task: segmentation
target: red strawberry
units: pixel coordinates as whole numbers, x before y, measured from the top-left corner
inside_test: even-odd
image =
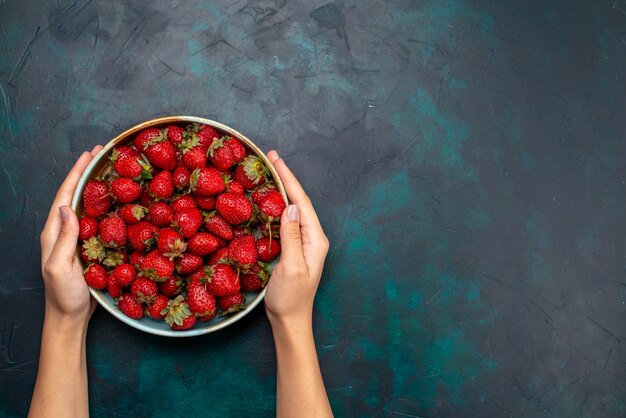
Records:
[[[102,219],[99,224],[100,238],[107,245],[114,247],[122,247],[126,244],[127,238],[127,227],[123,220],[117,216],[111,216]]]
[[[173,175],[173,182],[176,189],[180,190],[188,186],[190,178],[191,173],[186,167],[182,166],[178,166],[174,171],[172,177]]]
[[[157,249],[165,256],[171,259],[180,256],[187,249],[187,245],[182,238],[178,232],[171,228],[162,228],[157,234]]]
[[[119,265],[126,263],[128,260],[128,256],[125,250],[121,250],[117,251],[108,249],[106,252],[106,258],[102,262],[103,266],[110,268],[113,268]]]
[[[128,204],[123,206],[118,209],[118,213],[122,220],[128,225],[135,224],[142,220],[145,216],[148,211],[145,207],[135,203],[136,204]]]
[[[225,296],[218,299],[218,307],[222,310],[224,314],[231,314],[245,309],[245,298],[243,294],[239,293],[234,294]]]
[[[256,242],[257,251],[258,255],[258,260],[268,262],[272,260],[280,254],[281,248],[279,241],[276,239],[272,239],[268,237],[260,237]]]
[[[252,235],[243,235],[245,236],[233,238],[228,247],[229,255],[230,260],[237,266],[245,269],[257,262],[257,251],[254,238]]]
[[[217,249],[219,245],[219,242],[217,238],[211,234],[206,232],[198,232],[188,239],[188,251],[193,254],[200,256],[205,256],[211,253]]]
[[[242,184],[237,181],[232,180],[228,182],[227,187],[227,191],[230,192],[242,194],[246,191],[245,190]]]
[[[253,292],[258,291],[265,287],[269,279],[269,277],[267,269],[267,265],[258,262],[253,266],[241,276],[241,287],[242,291],[249,292]]]
[[[162,131],[157,129],[151,128],[141,133],[135,140],[135,144],[138,150],[143,153],[151,164],[155,167],[164,170],[173,170],[176,166],[176,149],[172,143],[167,140],[167,129]],[[152,136],[148,139],[140,139],[140,136],[147,131],[152,131]]]
[[[111,193],[118,203],[121,204],[129,203],[136,200],[141,196],[142,190],[141,186],[139,184],[128,178],[123,177],[119,177],[112,181],[111,186]]]
[[[148,128],[138,134],[134,141],[134,145],[139,152],[143,152],[149,147],[151,143],[154,143],[165,140],[166,134],[162,130],[155,128]]]
[[[211,267],[207,267],[205,274],[207,275],[209,284],[209,291],[216,296],[220,297],[223,296],[236,293],[240,291],[240,284],[238,274],[229,266],[225,264],[218,264]]]
[[[216,208],[220,215],[228,222],[233,225],[241,224],[251,218],[253,209],[251,204],[245,195],[231,192],[227,192],[218,196],[216,202]]]
[[[225,240],[233,240],[233,230],[231,225],[227,222],[219,215],[215,212],[211,212],[205,219],[205,223],[204,223],[206,230],[216,236]]]
[[[146,314],[150,317],[157,320],[165,318],[165,313],[161,313],[168,308],[167,307],[169,300],[167,296],[161,294],[157,294],[154,300],[146,310]]]
[[[141,266],[140,275],[159,282],[164,281],[174,273],[174,262],[162,254],[157,250],[153,250],[145,256]]]
[[[145,254],[139,251],[135,251],[129,255],[129,263],[135,267],[135,268],[139,268],[141,265],[145,256]]]
[[[120,176],[133,179],[146,178],[151,178],[152,168],[148,162],[143,159],[139,152],[129,147],[123,146],[113,150],[111,157],[111,160],[114,164],[114,169]]]
[[[166,203],[162,201],[158,201],[153,203],[149,210],[148,217],[150,222],[154,225],[161,227],[165,227],[169,225],[173,222],[174,218],[174,213],[171,207]]]
[[[168,305],[161,313],[165,313],[165,322],[173,329],[181,330],[190,328],[195,324],[196,316],[191,313],[187,302],[181,294],[174,299],[169,301]]]
[[[121,296],[122,292],[122,287],[118,285],[113,275],[108,275],[107,278],[107,287],[106,285],[107,290],[111,296],[115,299],[119,298]]]
[[[188,238],[195,234],[198,230],[202,224],[203,218],[201,212],[196,208],[187,208],[179,211],[175,213],[175,224],[180,228],[180,232],[183,237]]]
[[[183,140],[183,134],[184,130],[180,127],[176,125],[171,125],[167,127],[167,136],[170,142],[175,145],[179,145]]]
[[[182,274],[190,274],[196,271],[202,267],[203,263],[202,257],[189,253],[183,253],[181,257],[177,258],[175,261],[175,269],[177,273]]]
[[[245,189],[251,190],[265,183],[269,174],[268,168],[260,158],[254,155],[248,155],[243,160],[236,168],[232,178],[242,184]]]
[[[111,206],[112,200],[106,183],[99,180],[89,179],[86,184],[83,193],[83,198],[84,210],[87,216],[94,218],[97,218],[106,213]]]
[[[143,306],[128,293],[124,293],[118,300],[118,307],[122,313],[129,317],[134,319],[138,319],[142,318],[144,313]]]
[[[208,263],[209,266],[214,266],[219,263],[229,263],[228,254],[228,249],[226,246],[225,248],[221,248],[217,250],[213,253],[211,255],[209,258]]]
[[[99,224],[97,220],[88,216],[85,216],[79,220],[79,239],[84,241],[90,238],[98,235]]]
[[[285,202],[282,195],[275,189],[269,191],[263,200],[258,205],[261,217],[268,222],[280,219],[281,216],[286,206]]]
[[[145,208],[149,208],[155,200],[155,198],[151,196],[150,191],[146,188],[144,188],[141,195],[139,203]]]
[[[158,283],[158,287],[160,292],[169,297],[173,297],[177,295],[181,292],[183,284],[181,279],[174,275],[172,275],[163,282]]]
[[[235,138],[229,137],[223,144],[229,148],[233,157],[233,163],[237,163],[241,161],[247,155],[247,151],[244,145],[240,141]]]
[[[128,238],[130,243],[133,248],[139,251],[147,251],[155,240],[155,235],[159,230],[159,228],[146,221],[140,221],[139,223],[128,226]]]
[[[250,234],[251,232],[250,228],[244,225],[233,226],[233,234],[234,238],[241,237],[245,235]]]
[[[205,285],[196,281],[191,281],[188,290],[188,302],[190,311],[200,317],[214,317],[216,313],[216,301],[214,296],[207,290]]]
[[[264,184],[253,191],[251,195],[252,202],[257,205],[259,205],[272,190],[276,190],[274,186],[270,184]]]
[[[195,200],[196,203],[199,208],[203,210],[212,210],[215,208],[215,204],[216,200],[215,196],[194,196]]]
[[[230,147],[225,146],[224,142],[230,138],[228,136],[224,136],[220,138],[214,138],[208,150],[208,157],[213,165],[222,171],[226,171],[236,162]]]
[[[226,190],[226,185],[221,173],[213,167],[203,167],[193,171],[190,178],[190,190],[200,196],[212,196],[221,193]]]
[[[106,288],[107,284],[107,274],[105,269],[101,265],[97,264],[90,264],[84,274],[85,282],[86,280],[87,285],[94,289],[102,289]]]
[[[194,146],[190,148],[183,149],[183,155],[182,157],[184,166],[188,169],[193,171],[194,170],[205,166],[207,161],[206,151],[204,147],[198,146]]]
[[[145,277],[140,276],[132,282],[130,289],[131,289],[131,294],[135,299],[141,303],[149,304],[153,301],[156,296],[158,292],[158,288],[157,283]]]
[[[176,197],[170,205],[175,214],[182,209],[189,208],[197,208],[196,200],[190,195],[181,195],[183,196]]]
[[[132,283],[135,278],[137,274],[135,267],[130,264],[120,264],[113,270],[112,275],[115,279],[117,284],[122,287],[125,287]]]
[[[209,126],[205,125],[201,125],[195,128],[197,133],[198,140],[200,145],[205,148],[205,150],[209,148],[214,139],[219,136],[215,130]]]
[[[154,176],[148,185],[148,189],[151,195],[159,199],[166,199],[170,198],[173,194],[174,190],[174,186],[172,176],[170,171],[162,171]]]
[[[88,263],[99,262],[106,258],[106,251],[103,243],[99,238],[94,236],[85,241],[82,246],[81,251],[81,257],[84,261]]]

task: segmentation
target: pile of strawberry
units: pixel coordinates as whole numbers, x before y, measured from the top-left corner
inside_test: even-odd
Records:
[[[245,292],[259,291],[266,285],[270,274],[268,263],[280,253],[278,234],[280,217],[285,207],[284,199],[271,180],[268,168],[260,158],[250,153],[240,141],[227,135],[220,135],[208,125],[192,124],[183,128],[174,124],[164,129],[150,128],[138,133],[132,145],[116,147],[110,157],[110,165],[102,177],[89,179],[83,191],[84,216],[80,220],[80,255],[87,265],[84,276],[88,285],[94,289],[106,289],[117,301],[120,311],[131,318],[138,319],[146,315],[157,320],[164,320],[174,330],[190,329],[197,322],[211,320],[219,311],[226,315],[245,308]]]

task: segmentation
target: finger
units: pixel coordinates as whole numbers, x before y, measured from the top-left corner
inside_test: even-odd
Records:
[[[306,268],[305,260],[302,248],[302,239],[300,227],[298,205],[290,205],[283,211],[280,228],[281,248],[281,257],[280,262],[285,264],[288,269],[302,267]]]
[[[71,204],[72,195],[81,176],[86,168],[94,157],[88,152],[84,152],[79,158],[68,174],[58,191],[49,213],[46,223],[42,232],[41,240],[42,250],[42,265],[44,264],[51,252],[60,230],[60,219],[58,207]]]
[[[58,236],[55,244],[51,253],[49,263],[71,263],[76,255],[76,249],[79,233],[79,221],[74,211],[68,206],[59,206],[57,215],[61,220],[61,224]]]
[[[96,145],[91,151],[90,153],[95,157],[103,148],[103,146],[101,145]]]

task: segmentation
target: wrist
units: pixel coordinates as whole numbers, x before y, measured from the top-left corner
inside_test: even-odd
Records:
[[[83,337],[86,333],[88,325],[88,318],[84,318],[70,315],[65,313],[55,311],[51,309],[46,309],[44,321],[44,330],[51,331],[55,335],[66,338],[70,337]]]

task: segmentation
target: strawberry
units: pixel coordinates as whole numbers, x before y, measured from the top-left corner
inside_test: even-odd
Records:
[[[193,171],[190,178],[190,191],[194,192],[194,194],[201,196],[212,196],[221,193],[226,189],[226,185],[221,173],[213,167],[202,167],[204,168],[199,168]]]
[[[145,256],[145,254],[139,251],[135,251],[129,255],[129,263],[135,267],[135,268],[139,268],[142,263]]]
[[[258,260],[268,262],[272,260],[278,256],[281,250],[280,244],[278,240],[267,237],[261,237],[256,241],[256,245],[258,256]]]
[[[202,224],[203,220],[201,212],[196,208],[187,208],[179,211],[175,213],[175,224],[180,228],[180,232],[183,237],[188,238],[195,234],[198,230]]]
[[[106,258],[106,250],[101,240],[97,237],[93,236],[83,243],[81,250],[81,257],[86,263],[100,262]]]
[[[240,141],[235,138],[229,137],[229,139],[224,142],[224,145],[229,148],[233,157],[233,164],[240,162],[247,155],[247,151],[244,145]]]
[[[79,220],[79,239],[84,241],[89,239],[89,238],[97,236],[98,234],[99,225],[97,220],[89,216],[85,216]]]
[[[150,182],[148,186],[149,191],[152,196],[158,199],[166,199],[170,198],[173,194],[174,190],[174,186],[171,171],[162,171],[154,176]]]
[[[100,217],[108,211],[112,204],[112,200],[106,183],[99,180],[89,179],[86,184],[83,193],[83,200],[84,210],[87,216],[94,218]]]
[[[223,312],[224,315],[231,314],[245,309],[245,296],[240,293],[236,293],[222,297],[220,297],[217,302],[219,307]]]
[[[154,319],[161,320],[165,318],[165,314],[162,313],[167,307],[169,300],[167,296],[161,294],[157,294],[153,301],[146,310],[146,314],[150,317]]]
[[[136,200],[141,196],[142,190],[141,186],[139,184],[128,178],[123,177],[119,177],[112,181],[111,186],[111,193],[116,200],[119,204],[123,204],[132,202]]]
[[[127,238],[127,229],[126,225],[122,219],[115,215],[103,218],[100,222],[99,226],[100,238],[104,244],[113,247],[122,247],[126,244]]]
[[[254,155],[248,155],[243,160],[236,168],[233,174],[233,179],[241,183],[246,190],[251,190],[265,183],[269,174],[268,168],[260,158]]]
[[[207,150],[215,138],[219,136],[215,130],[209,126],[205,125],[201,125],[193,127],[192,131],[196,131],[200,146]]]
[[[113,268],[119,265],[126,263],[128,260],[128,256],[125,250],[115,250],[107,249],[105,258],[102,262],[103,266],[110,268]]]
[[[171,228],[162,228],[157,234],[157,249],[165,256],[172,259],[181,255],[187,249],[187,245],[178,232]]]
[[[183,284],[182,280],[175,275],[172,275],[164,281],[159,283],[158,284],[159,291],[163,294],[169,297],[173,297],[179,294],[182,290]]]
[[[135,278],[137,274],[135,267],[130,264],[121,264],[114,268],[112,275],[119,286],[125,287],[131,284]]]
[[[106,288],[107,284],[107,274],[105,269],[101,265],[97,264],[90,264],[87,268],[84,274],[84,278],[88,286],[94,289],[102,289]]]
[[[147,251],[154,241],[155,235],[159,230],[159,228],[146,221],[140,221],[139,223],[128,226],[128,239],[131,245],[135,250],[142,251]]]
[[[148,218],[151,223],[159,227],[164,227],[168,226],[173,222],[174,218],[174,213],[171,207],[166,203],[162,201],[158,201],[153,203],[149,210],[148,214]]]
[[[114,165],[114,169],[120,176],[132,179],[147,178],[151,178],[152,168],[148,162],[137,151],[129,147],[124,146],[114,149],[110,158]]]
[[[188,239],[188,251],[193,254],[200,256],[205,256],[211,253],[217,249],[219,245],[218,238],[209,233],[205,232],[198,232]]]
[[[265,287],[269,279],[268,270],[268,265],[260,262],[257,262],[248,270],[241,276],[241,287],[242,291],[249,292],[253,292],[258,291]]]
[[[111,274],[107,276],[107,283],[106,288],[109,294],[115,299],[119,298],[121,296],[122,292],[122,287],[118,285],[113,275],[111,275]]]
[[[281,216],[286,206],[285,202],[282,195],[275,188],[268,193],[258,206],[261,216],[265,221],[270,222],[280,219]]]
[[[154,299],[158,293],[158,288],[157,283],[145,277],[140,276],[135,280],[133,281],[130,288],[131,290],[131,294],[138,302],[143,303],[150,304]]]
[[[230,147],[225,146],[224,142],[230,138],[228,136],[224,136],[220,138],[214,138],[211,144],[208,149],[208,157],[213,165],[222,171],[226,171],[236,162]]]
[[[227,192],[218,196],[216,202],[216,208],[219,214],[228,222],[233,225],[237,225],[243,223],[251,218],[253,209],[251,204],[245,195],[231,192]]]
[[[274,186],[266,183],[259,187],[254,190],[251,195],[251,199],[254,204],[259,205],[272,190],[276,190]]]
[[[203,263],[202,257],[187,252],[182,254],[183,255],[175,260],[175,269],[177,273],[182,274],[190,274],[196,271],[202,267]]]
[[[183,140],[183,134],[184,130],[180,127],[176,125],[171,125],[167,127],[167,136],[169,140],[172,144],[177,145],[181,144]]]
[[[156,199],[152,197],[148,189],[144,187],[142,194],[139,201],[140,205],[146,208],[149,208]]]
[[[191,281],[188,290],[188,295],[187,297],[190,311],[200,317],[214,317],[216,313],[216,301],[214,296],[207,290],[205,285],[197,281]]]
[[[143,306],[128,293],[124,293],[118,300],[118,307],[122,313],[129,317],[134,319],[138,319],[142,318],[144,313]]]
[[[188,169],[193,171],[193,170],[204,167],[207,161],[206,151],[203,147],[199,146],[193,146],[183,150],[183,155],[182,157],[184,166]]]
[[[190,176],[191,174],[190,170],[183,166],[178,166],[174,171],[172,175],[174,185],[177,190],[181,190],[185,188],[189,185]]]
[[[236,293],[240,291],[240,284],[238,274],[229,266],[225,264],[218,264],[214,266],[205,268],[205,272],[209,286],[209,291],[216,296],[220,297],[223,296]]]
[[[143,153],[151,164],[155,167],[164,170],[173,170],[176,166],[176,149],[172,143],[167,140],[168,129],[162,130],[150,128],[137,135],[139,136],[135,140],[135,144],[138,150]]]
[[[226,246],[225,248],[221,248],[212,253],[210,257],[209,256],[208,265],[210,266],[214,266],[219,263],[224,263],[228,264],[229,263],[228,254],[228,249]]]
[[[228,247],[228,252],[230,260],[237,266],[245,269],[257,262],[257,251],[254,238],[252,235],[243,235],[245,236],[233,238]]]
[[[216,200],[215,196],[194,196],[195,201],[198,207],[199,208],[203,210],[212,210],[215,208],[215,204]]]
[[[206,230],[216,236],[225,240],[232,240],[233,236],[233,230],[231,225],[223,219],[220,215],[215,212],[211,212],[208,216],[205,217],[204,224]]]
[[[244,194],[245,190],[242,184],[237,181],[232,180],[228,182],[227,187],[227,191],[235,193]]]
[[[173,329],[181,330],[190,328],[195,324],[196,318],[191,312],[187,303],[183,296],[179,295],[174,299],[169,301],[167,307],[162,310],[160,314],[164,314],[166,323]]]
[[[233,227],[233,237],[235,238],[243,236],[251,233],[251,232],[250,228],[245,225],[239,225]]]
[[[118,209],[118,213],[121,219],[128,225],[135,224],[143,219],[148,211],[145,207],[135,203],[129,204],[123,206]]]
[[[197,208],[196,202],[192,196],[188,195],[183,195],[175,198],[170,205],[175,214],[182,209],[191,208]]]
[[[158,250],[154,250],[146,255],[142,263],[139,275],[149,278],[158,282],[164,281],[174,273],[174,262],[162,254]]]
[[[138,134],[134,141],[134,145],[139,152],[143,152],[149,147],[151,143],[155,143],[164,140],[166,136],[162,130],[155,128],[148,128]]]

